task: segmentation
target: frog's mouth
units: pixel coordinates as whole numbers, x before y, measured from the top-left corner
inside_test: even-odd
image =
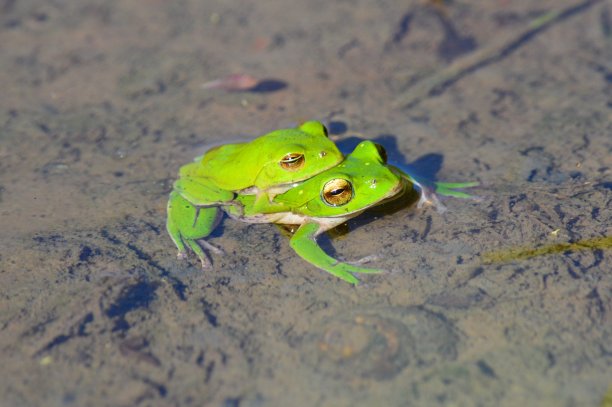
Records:
[[[379,201],[373,203],[367,206],[362,209],[363,211],[375,206],[378,206],[392,201],[398,198],[404,194],[407,185],[403,182],[400,182],[391,190]]]
[[[397,198],[405,192],[406,188],[406,183],[402,182],[399,182],[397,186],[387,194],[387,195],[381,203],[383,202],[387,202],[393,200]]]

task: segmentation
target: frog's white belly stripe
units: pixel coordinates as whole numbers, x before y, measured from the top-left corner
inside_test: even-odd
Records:
[[[332,217],[312,217],[288,212],[256,215],[243,217],[231,215],[229,216],[231,217],[244,222],[251,223],[274,223],[290,225],[301,225],[305,223],[316,223],[321,225],[320,231],[324,231],[339,225],[363,212],[361,211],[346,216]]]
[[[270,223],[293,224],[303,224],[309,218],[305,216],[288,212],[284,212],[282,213],[262,214],[246,216],[238,216],[230,214],[231,217],[246,223]]]

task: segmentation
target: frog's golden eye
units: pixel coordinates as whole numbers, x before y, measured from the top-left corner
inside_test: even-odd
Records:
[[[382,145],[375,143],[374,143],[379,154],[382,160],[383,164],[386,164],[387,162],[387,154],[385,149]]]
[[[299,153],[288,153],[281,159],[279,163],[282,168],[289,171],[296,171],[302,168],[305,163],[305,159],[303,154]]]
[[[327,205],[336,207],[341,206],[346,204],[352,199],[353,195],[353,190],[352,186],[350,182],[344,179],[334,179],[326,183],[323,188],[321,195],[322,198]]]

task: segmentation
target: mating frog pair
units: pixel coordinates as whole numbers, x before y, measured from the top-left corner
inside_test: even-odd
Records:
[[[188,247],[199,257],[204,269],[212,267],[205,249],[221,255],[222,251],[204,240],[216,227],[224,210],[231,218],[250,223],[274,223],[300,226],[291,237],[290,246],[306,261],[350,283],[357,284],[359,280],[351,273],[380,273],[384,271],[340,262],[326,254],[316,243],[317,236],[360,214],[368,208],[395,199],[416,185],[421,193],[420,204],[437,198],[412,177],[386,162],[386,155],[383,147],[370,141],[363,141],[345,159],[328,135],[327,130],[319,121],[309,121],[294,129],[277,130],[247,143],[231,144],[216,147],[181,168],[168,202],[167,230],[179,251],[178,258],[186,258]],[[435,183],[435,189],[438,194],[462,197],[470,197],[457,189],[478,185],[476,183]]]

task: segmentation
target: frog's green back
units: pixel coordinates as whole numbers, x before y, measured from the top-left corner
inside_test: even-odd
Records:
[[[338,164],[343,159],[342,155],[333,142],[328,138],[325,128],[318,122],[307,122],[298,128],[277,130],[262,136],[250,142],[224,145],[209,150],[203,157],[201,161],[189,164],[181,169],[181,174],[189,173],[194,176],[207,178],[222,189],[236,191],[255,186],[262,190],[272,186],[291,183],[307,179]]]

